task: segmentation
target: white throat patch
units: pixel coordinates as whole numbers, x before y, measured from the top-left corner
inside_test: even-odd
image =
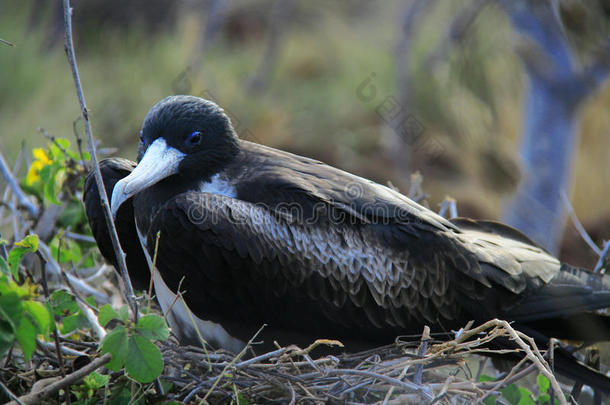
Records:
[[[215,194],[224,196],[232,198],[236,198],[237,194],[235,187],[225,178],[220,176],[220,174],[217,174],[212,177],[210,181],[201,183],[199,191],[201,192]]]

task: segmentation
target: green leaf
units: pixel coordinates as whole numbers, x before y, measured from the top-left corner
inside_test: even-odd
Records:
[[[110,380],[110,375],[104,375],[100,374],[94,371],[84,378],[83,382],[88,389],[97,390],[102,388],[106,386],[106,385]]]
[[[114,391],[108,400],[107,405],[124,405],[131,404],[132,398],[131,392],[125,388],[121,388],[120,391]]]
[[[142,336],[152,341],[159,340],[166,341],[169,337],[169,330],[165,321],[163,318],[157,315],[146,315],[139,318],[137,324],[136,328],[136,332]]]
[[[53,319],[47,307],[41,303],[36,301],[29,300],[22,303],[26,312],[31,316],[35,323],[39,332],[46,337],[47,337],[51,330],[51,326]]]
[[[491,382],[496,381],[496,378],[490,376],[485,374],[482,374],[479,379],[479,382]]]
[[[489,395],[483,402],[487,405],[496,405],[497,403],[497,401],[496,396],[492,395]]]
[[[501,392],[503,396],[509,403],[513,405],[517,405],[520,401],[521,395],[519,388],[514,384],[511,384],[501,390]]]
[[[28,361],[34,353],[36,345],[36,335],[37,335],[35,326],[32,323],[27,317],[23,317],[17,329],[16,334],[16,338],[24,354],[26,361]]]
[[[532,393],[528,389],[521,387],[519,388],[520,394],[520,399],[518,403],[518,405],[536,405],[536,403],[532,398]]]
[[[64,317],[62,321],[62,325],[59,331],[63,334],[66,334],[87,326],[87,322],[85,317],[79,312],[75,314]]]
[[[8,264],[4,258],[0,257],[0,271],[4,274],[8,275],[11,274]]]
[[[55,313],[60,316],[64,316],[73,314],[79,311],[80,309],[77,304],[74,297],[68,292],[64,290],[56,290],[51,296],[51,303]]]
[[[107,368],[113,371],[120,371],[127,359],[128,351],[128,336],[126,328],[121,325],[119,325],[105,336],[102,342],[101,349],[102,353],[112,353],[112,358],[110,362],[106,364]]]
[[[18,276],[19,265],[22,259],[26,254],[30,252],[34,252],[38,250],[38,235],[28,235],[21,241],[15,242],[14,246],[10,251],[8,255],[8,261],[9,267],[14,279],[17,280]]]
[[[537,382],[538,390],[540,394],[548,392],[548,391],[550,387],[550,382],[547,377],[542,374],[538,374],[537,378]]]
[[[119,319],[124,322],[126,322],[128,319],[129,312],[128,311],[128,307],[127,305],[123,305],[119,310]]]
[[[15,337],[14,330],[11,324],[7,321],[3,319],[0,319],[0,357],[5,355],[4,354],[8,351],[15,341]]]
[[[2,283],[0,287],[0,318],[9,322],[14,332],[15,332],[23,317],[24,311],[22,302],[17,292],[11,289],[9,284]]]
[[[114,310],[110,304],[104,304],[100,309],[98,315],[98,322],[99,320],[101,326],[106,326],[111,320],[115,319],[119,319],[119,314]]]
[[[43,193],[45,198],[52,203],[57,205],[61,205],[61,202],[57,199],[60,189],[61,191],[61,182],[58,186],[58,172],[63,171],[65,176],[65,168],[62,167],[60,163],[54,162],[54,163],[46,166],[42,168],[40,172],[41,178],[43,182]]]
[[[539,395],[535,402],[539,405],[541,405],[550,404],[551,400],[551,398],[549,394],[547,393],[541,393],[543,394]]]
[[[76,242],[69,239],[62,239],[58,237],[54,237],[49,245],[52,255],[58,262],[62,263],[71,262],[75,264],[80,262],[82,255],[80,246]]]
[[[129,337],[129,350],[127,355],[126,370],[129,375],[136,380],[142,383],[147,383],[152,381],[160,375],[163,370],[163,359],[160,350],[152,343],[147,339],[137,334]]]

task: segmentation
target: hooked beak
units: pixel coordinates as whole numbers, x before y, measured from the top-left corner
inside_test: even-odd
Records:
[[[161,138],[157,138],[148,148],[140,161],[133,171],[126,177],[117,182],[113,189],[111,201],[111,210],[114,219],[122,203],[140,191],[145,189],[155,184],[165,178],[177,173],[179,164],[185,155],[184,153],[172,147],[167,146],[165,139]]]

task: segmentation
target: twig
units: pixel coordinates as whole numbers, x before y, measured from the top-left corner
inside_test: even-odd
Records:
[[[96,153],[96,149],[89,119],[89,115],[84,96],[76,62],[72,37],[71,17],[72,11],[70,4],[70,0],[63,0],[65,40],[65,50],[71,69],[78,99],[80,106],[86,134],[88,139],[88,146],[94,168],[94,175],[99,193],[102,207],[115,254],[122,278],[124,283],[126,299],[133,313],[134,319],[137,323],[138,313],[137,302],[127,269],[125,259],[125,255],[120,245],[116,229],[110,207],[104,183],[102,178]]]
[[[273,70],[273,66],[277,61],[282,39],[282,34],[286,28],[289,19],[289,15],[293,7],[293,0],[276,0],[271,9],[270,14],[270,27],[269,34],[264,51],[258,66],[255,72],[249,79],[247,85],[248,92],[254,94],[262,92],[266,86],[270,75]]]
[[[5,159],[2,153],[0,151],[0,171],[3,175],[14,194],[17,198],[21,206],[25,207],[32,218],[38,217],[39,209],[35,204],[31,202],[22,190],[17,180],[14,176]]]
[[[101,302],[106,303],[110,302],[109,297],[90,286],[82,280],[66,272],[65,276],[74,287],[77,290],[81,291],[87,295],[93,295]],[[62,269],[52,256],[50,249],[43,241],[39,241],[39,252],[45,261],[49,266],[51,273],[58,277],[62,277]]]
[[[426,324],[422,333],[421,340],[421,344],[419,348],[417,353],[419,357],[423,357],[427,351],[429,340],[430,342],[430,328]],[[416,385],[421,385],[422,381],[423,369],[423,363],[419,363],[416,367],[416,371],[414,381]]]
[[[454,218],[458,216],[456,200],[451,197],[447,196],[446,196],[441,205],[440,212],[439,210],[439,215],[449,219]]]
[[[5,40],[0,38],[0,43],[2,43],[9,46],[14,47],[15,45],[9,41]]]
[[[24,148],[22,147],[17,157],[14,165],[12,171],[12,173],[18,173],[21,163],[23,159],[24,152]],[[7,185],[5,189],[2,197],[2,201],[6,201],[9,198],[11,189],[10,185]],[[2,217],[4,213],[4,210],[5,206],[3,205],[1,206],[0,207],[0,217]]]
[[[58,381],[45,387],[45,388],[37,392],[25,395],[18,398],[18,400],[22,402],[12,401],[6,405],[16,405],[20,403],[27,405],[31,404],[33,405],[42,403],[42,400],[47,397],[72,384],[76,383],[95,370],[107,363],[111,360],[111,353],[107,353],[102,356],[94,360],[89,364],[70,374]]]
[[[90,236],[74,233],[75,232],[65,231],[64,236],[73,240],[77,241],[90,243],[95,244],[96,242],[94,238]]]
[[[421,395],[429,401],[433,401],[434,397],[429,388],[423,386],[419,386],[409,382],[405,382],[385,375],[363,370],[349,369],[333,369],[331,370],[326,370],[326,375],[332,375],[351,374],[375,378],[396,386],[403,389],[408,392],[413,393],[417,393]]]
[[[266,326],[264,323],[259,329],[252,337],[245,346],[239,354],[235,356],[231,362],[225,366],[221,373],[217,376],[215,382],[207,392],[203,399],[204,403],[209,396],[214,390],[228,369],[230,367],[236,363],[241,357],[243,357],[254,341],[260,333]]]
[[[563,202],[574,225],[580,234],[583,239],[587,244],[599,257],[602,253],[598,246],[594,242],[587,232],[575,213],[573,208],[566,195],[564,191],[560,191],[560,195]]]
[[[601,269],[607,270],[610,266],[610,240],[606,241],[605,241],[603,249],[600,255],[600,257],[594,269],[594,272],[600,272],[603,270]]]
[[[69,356],[89,356],[87,353],[75,350],[71,348],[61,345],[60,349],[64,355],[65,354]],[[55,345],[54,343],[37,340],[37,345],[38,345],[48,350],[53,350],[55,349]],[[63,341],[63,338],[59,339]]]
[[[1,380],[0,381],[0,386],[7,396],[11,399],[16,403],[20,405],[25,405],[18,397],[3,384]]]

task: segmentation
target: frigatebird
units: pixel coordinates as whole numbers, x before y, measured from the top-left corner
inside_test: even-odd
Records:
[[[494,318],[503,318],[544,341],[549,336],[589,341],[610,340],[610,318],[593,311],[610,306],[610,277],[564,264],[515,229],[495,222],[460,218],[448,220],[394,190],[311,159],[239,139],[224,111],[216,103],[192,96],[171,96],[160,101],[149,111],[142,126],[137,164],[124,159],[111,158],[101,162],[100,167],[130,274],[136,287],[147,288],[157,235],[160,231],[154,279],[156,294],[164,310],[170,307],[179,285],[205,339],[217,345],[236,352],[264,324],[268,325],[263,336],[269,343],[276,339],[285,344],[320,337],[372,344],[391,343],[397,335],[420,333],[425,324],[435,331],[455,331],[471,320],[482,322]],[[91,173],[86,181],[84,199],[91,228],[104,257],[116,264],[100,205],[96,184]],[[186,342],[196,334],[182,300],[175,302],[169,322],[174,332]]]

